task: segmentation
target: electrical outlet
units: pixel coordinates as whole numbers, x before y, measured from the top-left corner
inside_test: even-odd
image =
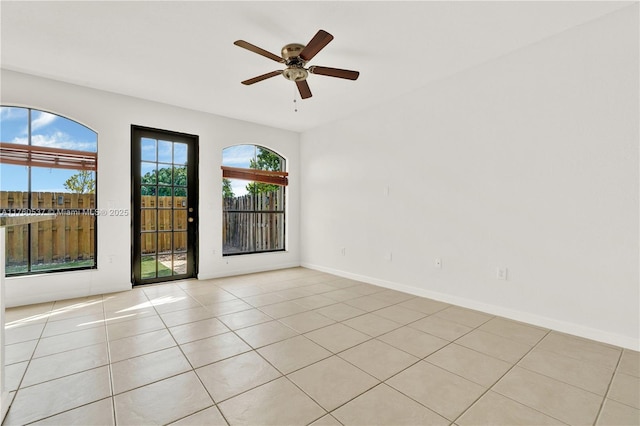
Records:
[[[496,270],[496,278],[499,280],[507,280],[508,276],[508,269],[505,267],[497,267]]]
[[[342,247],[340,250],[340,254],[343,256],[347,255],[346,254],[346,248]]]
[[[385,255],[385,260],[388,261],[392,261],[392,252],[387,252]]]
[[[442,262],[441,258],[437,258],[434,260],[434,264],[435,268],[440,269],[442,268]]]

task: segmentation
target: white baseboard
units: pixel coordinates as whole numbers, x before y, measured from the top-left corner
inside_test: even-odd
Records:
[[[617,346],[637,351],[640,351],[640,339],[616,334],[585,326],[538,315],[532,313],[520,311],[443,293],[435,292],[389,281],[304,262],[300,266],[307,268],[391,289],[467,308],[553,330]]]
[[[285,262],[283,263],[272,264],[255,267],[251,267],[241,266],[237,268],[222,269],[213,273],[199,273],[197,278],[201,280],[228,277],[233,276],[255,273],[291,268],[300,267],[299,262]]]

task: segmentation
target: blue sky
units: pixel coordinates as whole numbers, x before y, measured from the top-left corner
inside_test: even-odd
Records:
[[[41,111],[32,110],[31,127],[33,145],[94,152],[97,151],[97,134],[85,126],[60,116]],[[28,144],[28,112],[26,108],[10,107],[0,107],[0,137],[2,142]],[[142,142],[142,160],[156,161],[156,151],[160,162],[186,163],[188,145],[144,138]],[[51,192],[68,192],[62,184],[77,171],[72,170],[41,168],[33,167],[32,172],[32,191]],[[27,167],[0,164],[0,189],[7,191],[26,191],[28,183]],[[234,167],[249,168],[251,158],[255,159],[257,154],[255,145],[234,145],[223,150],[223,165]],[[247,181],[231,179],[232,186],[235,196],[246,194]]]
[[[97,148],[97,134],[86,127],[71,120],[46,112],[33,110],[31,119],[32,145],[95,152]],[[28,144],[28,112],[26,108],[0,107],[0,141],[21,144]],[[53,192],[67,192],[63,185],[66,180],[78,171],[59,169],[39,168],[33,167],[32,172],[32,191]],[[7,191],[27,191],[27,171],[25,166],[19,166],[0,164],[0,189]]]
[[[230,167],[249,168],[250,164],[250,159],[255,159],[257,154],[255,145],[236,145],[223,149],[223,157],[222,164]],[[248,182],[246,180],[230,179],[233,192],[234,192],[235,196],[240,196],[247,193],[246,186]]]

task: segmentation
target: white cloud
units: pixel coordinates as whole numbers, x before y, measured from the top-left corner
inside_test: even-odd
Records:
[[[32,132],[36,130],[46,126],[50,124],[58,118],[58,116],[46,112],[38,111],[39,112],[33,111],[32,114],[37,116],[32,120],[31,127]]]
[[[249,160],[255,158],[255,145],[237,145],[223,149],[223,165],[235,167],[249,167]]]
[[[27,111],[25,108],[13,107],[0,107],[0,119],[4,121],[7,120],[26,119],[27,115]]]
[[[95,143],[87,142],[73,141],[69,136],[69,135],[63,132],[58,131],[48,135],[32,135],[32,145],[35,146],[47,147],[94,152],[96,149]],[[11,142],[17,144],[27,144],[27,137],[17,137]]]
[[[18,144],[27,145],[28,143],[28,139],[25,135],[24,137],[15,137],[11,143]]]
[[[236,197],[244,195],[248,193],[246,186],[249,182],[250,181],[243,180],[231,179],[231,187],[233,192]]]

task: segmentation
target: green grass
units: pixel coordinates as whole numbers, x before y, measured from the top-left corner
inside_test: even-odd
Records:
[[[155,257],[148,256],[142,258],[141,265],[141,278],[143,279],[156,277],[156,261]],[[158,277],[167,276],[171,276],[172,270],[159,262],[157,263],[158,269]]]
[[[91,259],[88,260],[56,263],[44,264],[38,264],[32,265],[32,272],[40,272],[56,270],[77,268],[86,267],[90,267],[94,266],[94,261]],[[5,271],[6,275],[21,273],[27,273],[27,264],[24,265],[13,265],[7,266]]]

